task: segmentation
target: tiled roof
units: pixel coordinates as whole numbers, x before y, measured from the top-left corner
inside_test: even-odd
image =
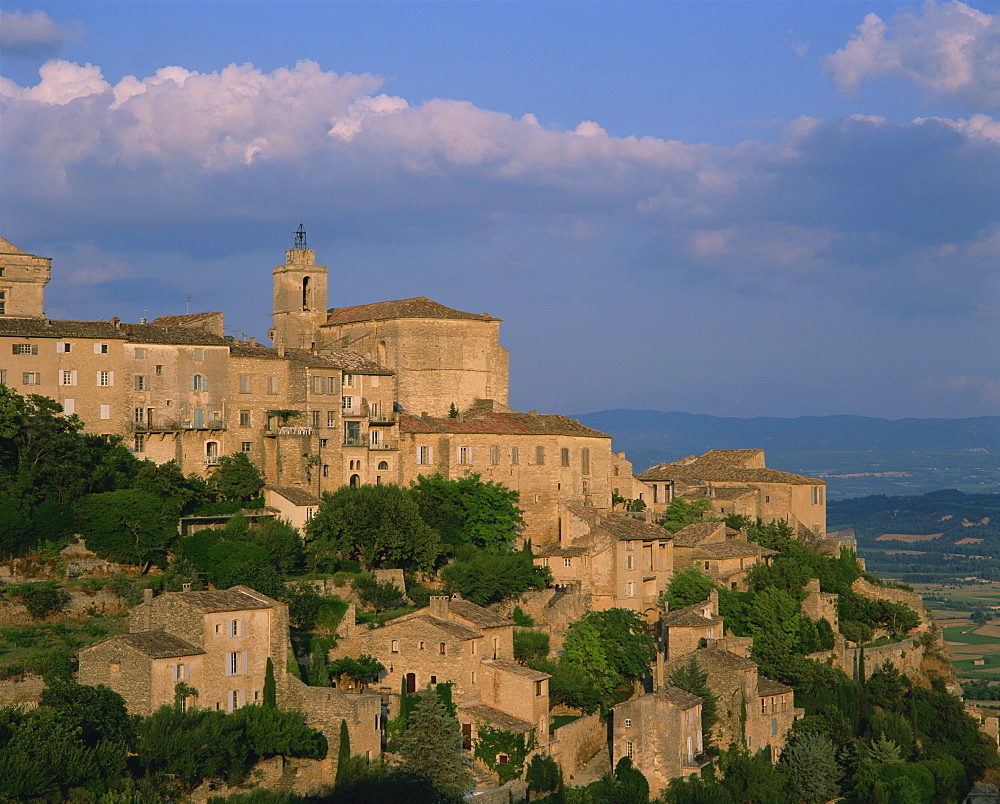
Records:
[[[675,534],[673,539],[675,547],[694,547],[708,541],[715,542],[724,540],[727,529],[723,522],[704,522],[687,525]]]
[[[401,416],[399,432],[406,433],[500,434],[505,435],[562,435],[611,438],[609,435],[585,426],[566,416],[555,414],[526,414],[512,411],[508,412],[483,412],[461,418]]]
[[[126,334],[129,342],[137,343],[180,345],[229,346],[229,341],[205,330],[188,326],[160,326],[152,324],[130,324],[122,323],[122,329]]]
[[[682,709],[688,709],[703,703],[700,697],[674,686],[667,686],[659,690],[658,694],[672,703]]]
[[[487,628],[511,626],[515,623],[511,620],[500,616],[489,610],[461,598],[454,597],[449,600],[449,610],[456,615],[472,623],[481,628]]]
[[[149,323],[154,326],[171,327],[179,326],[190,327],[195,327],[203,322],[216,320],[224,313],[218,312],[206,312],[177,315],[173,315],[161,316],[154,319]]]
[[[445,620],[429,614],[420,614],[412,618],[406,618],[406,622],[415,619],[427,623],[444,631],[453,637],[460,640],[467,640],[480,638],[484,635],[479,631],[459,623],[449,620]],[[392,621],[386,625],[392,624]]]
[[[218,590],[175,592],[168,592],[164,595],[170,595],[205,613],[264,609],[273,607],[265,596],[255,597],[235,587],[228,590]]]
[[[503,659],[494,659],[490,660],[484,660],[481,664],[489,665],[506,672],[537,681],[550,678],[550,674],[543,672]]]
[[[577,557],[587,555],[591,548],[584,546],[578,546],[560,547],[558,543],[550,545],[545,545],[533,546],[533,552],[535,557]]]
[[[231,356],[236,357],[243,357],[268,360],[289,360],[312,368],[329,369],[365,375],[393,375],[392,371],[354,352],[330,350],[315,354],[307,350],[289,348],[285,350],[285,356],[281,357],[275,348],[238,341],[230,342]]]
[[[299,487],[279,486],[265,486],[266,489],[273,491],[286,499],[295,505],[302,506],[318,506],[321,502],[320,498],[308,491]]]
[[[634,518],[625,514],[610,513],[600,519],[598,523],[598,527],[607,531],[620,540],[644,540],[669,539],[672,535],[659,525]]]
[[[497,321],[502,320],[488,315],[463,312],[446,307],[423,296],[408,299],[380,302],[352,307],[332,308],[328,311],[327,325],[336,325],[368,321],[407,318],[422,318]]]
[[[775,555],[777,551],[763,547],[755,543],[735,539],[722,542],[717,542],[701,544],[690,554],[692,558],[712,558],[716,559],[750,557]]]
[[[180,637],[162,630],[151,631],[122,634],[117,637],[130,646],[153,658],[165,658],[204,654],[205,650],[199,646]]]
[[[722,650],[715,648],[700,648],[695,653],[695,658],[701,663],[711,663],[724,664],[738,668],[748,668],[757,667],[756,663],[749,659],[726,650]]]
[[[496,727],[518,733],[523,733],[534,729],[536,725],[487,704],[476,704],[458,707],[463,711],[470,714],[478,720],[486,722]]]
[[[747,463],[756,462],[757,457],[762,459],[762,450],[713,450],[697,458],[693,456],[670,463],[662,463],[635,476],[642,481],[694,480],[717,482],[772,483],[799,485],[826,485],[823,480],[765,468],[745,468]]]
[[[82,338],[106,340],[123,340],[127,337],[123,331],[110,322],[96,321],[74,321],[43,319],[25,319],[0,317],[0,336],[52,338]]]
[[[672,627],[703,627],[721,622],[720,619],[713,617],[706,617],[701,613],[702,609],[705,604],[703,602],[685,608],[668,612],[663,618],[662,625]]]
[[[759,676],[757,686],[757,695],[760,697],[780,695],[793,692],[793,689],[769,678]]]

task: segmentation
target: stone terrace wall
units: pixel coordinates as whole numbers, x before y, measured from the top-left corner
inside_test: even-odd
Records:
[[[596,755],[603,750],[607,750],[607,726],[596,713],[579,718],[556,729],[549,745],[550,754],[559,762],[567,779],[581,769]]]
[[[515,779],[498,788],[476,792],[465,797],[465,801],[476,804],[510,804],[527,800],[527,785],[523,780]]]
[[[884,600],[904,604],[919,614],[922,620],[928,619],[922,599],[919,594],[900,589],[877,586],[870,583],[865,578],[859,578],[850,586],[854,592],[866,598],[873,600]]]

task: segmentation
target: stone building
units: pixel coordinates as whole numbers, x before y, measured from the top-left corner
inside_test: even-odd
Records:
[[[766,468],[764,451],[760,449],[713,450],[699,457],[692,456],[670,463],[662,463],[636,475],[646,488],[641,497],[655,512],[662,512],[677,495],[691,500],[708,499],[711,505],[710,512],[715,515],[739,514],[766,522],[782,519],[800,533],[820,538],[826,531],[826,483],[822,480]]]
[[[576,504],[569,504],[560,509],[558,542],[535,547],[534,564],[548,567],[557,586],[578,586],[581,592],[590,596],[590,606],[594,611],[615,607],[631,609],[647,617],[655,617],[658,612],[657,598],[669,583],[674,567],[672,536],[660,526],[631,516]]]
[[[703,763],[699,758],[703,751],[702,739],[701,698],[670,685],[652,693],[644,694],[612,707],[611,763],[613,768],[622,757],[630,757],[635,768],[643,773],[649,785],[651,797],[659,795],[673,778],[683,777],[697,772]]]
[[[513,622],[457,596],[434,596],[427,607],[394,619],[375,629],[361,628],[355,624],[353,606],[338,629],[338,643],[330,657],[370,655],[382,663],[388,672],[379,682],[386,694],[395,696],[403,689],[413,694],[435,684],[450,682],[454,685],[452,693],[467,744],[478,734],[478,724],[485,722],[495,727],[522,733],[534,732],[539,745],[547,745],[549,712],[548,675],[517,664],[513,659]]]
[[[44,289],[51,277],[51,259],[27,253],[0,236],[0,316],[40,319],[44,317]]]
[[[164,704],[174,705],[176,684],[183,682],[198,692],[182,700],[181,706],[229,711],[262,701],[267,659],[271,659],[276,685],[277,704],[282,708],[302,710],[308,724],[323,731],[333,746],[339,738],[341,719],[348,723],[353,752],[373,758],[379,756],[382,741],[381,700],[378,695],[346,695],[338,690],[308,687],[286,671],[289,643],[287,606],[243,585],[226,590],[168,592],[156,597],[147,589],[145,601],[129,611],[129,632],[105,640],[79,652],[79,682],[87,685],[104,684],[122,695],[131,714],[148,715]],[[332,781],[336,750],[325,761],[323,777]]]

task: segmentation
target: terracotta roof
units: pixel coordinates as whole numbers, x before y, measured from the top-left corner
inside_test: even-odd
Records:
[[[484,660],[482,664],[492,666],[500,670],[533,680],[543,680],[550,677],[550,674],[533,669],[517,663],[502,659],[494,659],[490,660]]]
[[[476,639],[484,636],[481,632],[457,622],[442,619],[429,614],[420,614],[413,617],[405,618],[403,622],[408,622],[415,619],[427,623],[444,631],[453,637],[460,640],[465,640]],[[398,622],[398,617],[396,621],[390,621],[387,626]]]
[[[665,540],[671,538],[671,534],[659,525],[634,518],[625,514],[619,514],[611,513],[598,519],[597,527],[607,531],[620,540]]]
[[[690,554],[692,558],[712,558],[716,559],[766,556],[775,555],[777,551],[749,542],[734,539],[723,542],[716,542],[701,544]]]
[[[763,676],[758,676],[757,693],[758,697],[774,696],[793,692],[793,689],[778,682]]]
[[[670,627],[702,627],[722,622],[719,618],[713,617],[705,617],[701,612],[705,604],[704,601],[688,607],[668,612],[662,619],[662,625]]]
[[[657,694],[682,709],[688,709],[703,703],[700,697],[674,686],[667,686],[659,690]]]
[[[696,547],[707,541],[715,542],[724,541],[727,528],[723,522],[704,522],[687,525],[675,534],[673,540],[675,547]]]
[[[81,338],[105,340],[123,340],[127,337],[123,331],[110,322],[96,321],[72,321],[64,320],[5,318],[0,318],[0,336],[52,338]]]
[[[304,506],[316,506],[320,505],[321,501],[319,497],[305,489],[299,487],[279,486],[269,486],[264,487],[278,494],[295,505]]]
[[[532,730],[536,725],[489,705],[481,704],[467,705],[459,707],[462,711],[467,712],[478,720],[487,722],[496,727],[510,731],[522,733]]]
[[[203,648],[180,637],[162,630],[151,631],[122,634],[112,638],[117,638],[132,647],[153,658],[168,658],[202,654],[207,653]]]
[[[533,546],[533,552],[535,557],[578,557],[588,554],[591,548],[586,546],[578,546],[560,547],[558,543],[550,545],[540,545],[536,547]]]
[[[423,296],[408,299],[380,302],[352,307],[330,308],[325,326],[370,321],[407,318],[409,319],[420,318],[493,321],[502,321],[487,314],[478,314],[465,312],[446,307]]]
[[[238,341],[230,342],[231,356],[236,357],[244,357],[269,360],[289,360],[313,368],[329,369],[364,375],[376,375],[391,376],[394,372],[358,354],[350,351],[324,350],[319,353],[313,353],[307,350],[289,348],[285,350],[285,356],[281,357],[275,348]]]
[[[459,418],[402,416],[399,425],[401,433],[501,434],[506,435],[563,435],[610,438],[609,434],[581,425],[578,421],[559,414],[527,414],[516,412],[495,412],[478,412]],[[556,460],[559,456],[552,456],[549,460]]]
[[[152,324],[130,324],[122,323],[122,330],[126,333],[128,341],[132,343],[164,344],[175,345],[230,346],[229,342],[224,338],[202,329],[188,326],[160,326]]]
[[[774,483],[801,485],[826,485],[824,480],[763,468],[747,468],[747,463],[755,463],[757,459],[763,460],[763,450],[713,450],[697,458],[692,456],[670,463],[662,463],[635,476],[642,481],[695,480],[718,482]]]
[[[481,628],[487,628],[511,626],[515,623],[511,620],[500,616],[489,610],[461,598],[452,597],[449,601],[449,610],[456,615],[472,623]]]
[[[273,607],[275,602],[263,595],[256,597],[244,591],[239,587],[234,587],[228,590],[210,590],[204,591],[170,592],[164,593],[176,598],[198,610],[206,613],[264,609]]]
[[[177,315],[160,316],[152,320],[149,324],[154,326],[171,327],[179,326],[192,327],[204,322],[217,320],[218,317],[224,314],[220,311],[213,312],[205,312]]]

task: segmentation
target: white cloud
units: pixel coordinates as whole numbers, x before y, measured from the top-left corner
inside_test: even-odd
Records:
[[[71,26],[62,26],[58,24],[42,11],[38,10],[26,14],[18,10],[7,11],[0,9],[0,48],[7,54],[30,58],[43,58],[55,55],[66,41],[81,37],[81,29],[78,23]]]
[[[845,46],[824,59],[824,65],[842,91],[853,93],[865,79],[902,78],[913,82],[933,97],[962,102],[973,108],[1000,108],[1000,14],[987,14],[956,0],[944,3],[928,0],[919,10],[908,6],[898,10],[888,22],[871,13],[865,16],[855,34]]]

